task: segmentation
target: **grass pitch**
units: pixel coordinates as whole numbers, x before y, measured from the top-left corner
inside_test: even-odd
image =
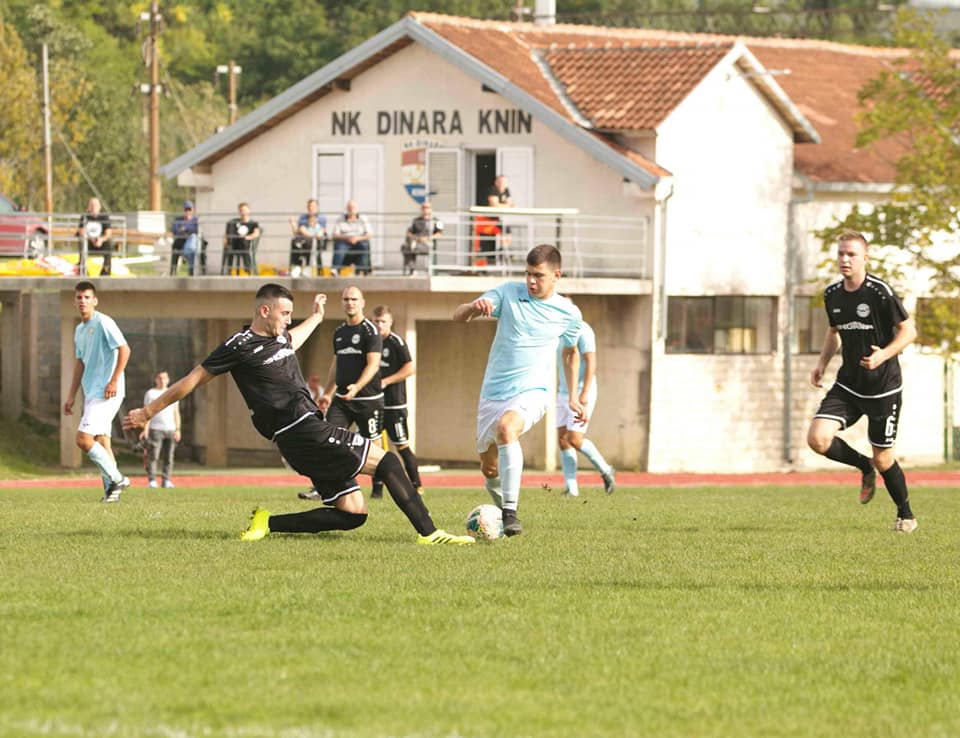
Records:
[[[911,536],[891,533],[894,509],[882,490],[868,507],[857,505],[854,477],[850,488],[621,489],[609,499],[591,489],[579,501],[528,488],[521,498],[522,537],[469,547],[416,547],[415,534],[390,500],[372,501],[369,522],[358,531],[317,536],[273,536],[252,545],[235,540],[255,502],[278,512],[307,508],[291,488],[129,490],[119,505],[100,505],[100,490],[0,490],[0,736],[217,736],[478,738],[488,736],[955,736],[960,734],[960,585],[960,496],[955,489],[915,489],[912,495],[921,528]],[[426,500],[439,525],[460,532],[465,515],[486,493],[461,490],[429,490]]]

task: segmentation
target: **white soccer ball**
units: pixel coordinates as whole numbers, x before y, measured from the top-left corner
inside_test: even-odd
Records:
[[[497,507],[491,504],[482,504],[473,509],[466,518],[466,528],[468,533],[479,540],[495,540],[504,536],[503,531],[502,511]]]

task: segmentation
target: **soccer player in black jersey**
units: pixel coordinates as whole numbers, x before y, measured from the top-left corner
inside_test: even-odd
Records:
[[[280,284],[266,284],[257,291],[255,317],[250,326],[227,339],[193,370],[144,407],[131,410],[124,419],[124,428],[141,428],[158,412],[221,374],[230,372],[246,403],[257,431],[275,443],[292,468],[311,479],[326,507],[292,514],[272,515],[261,507],[254,510],[248,529],[241,536],[241,540],[258,541],[270,533],[310,533],[358,528],[367,520],[367,506],[354,477],[361,472],[380,475],[396,503],[419,533],[418,543],[427,545],[472,543],[470,536],[453,536],[437,528],[396,457],[371,444],[367,438],[323,421],[304,381],[295,353],[323,319],[326,296],[318,293],[314,298],[311,315],[293,329],[288,329],[292,318],[293,294]]]
[[[388,306],[380,305],[374,308],[372,321],[377,328],[382,341],[382,350],[380,364],[381,385],[384,393],[384,424],[388,437],[402,460],[408,476],[418,492],[422,493],[422,483],[419,475],[417,459],[410,447],[407,417],[406,379],[415,373],[415,366],[407,346],[400,336],[392,332],[393,316]],[[378,478],[374,478],[372,496],[377,496],[378,488],[382,496],[382,483]]]
[[[364,316],[365,301],[361,290],[355,286],[349,286],[342,292],[342,302],[346,319],[335,331],[333,337],[334,356],[330,364],[325,391],[318,404],[321,410],[325,412],[327,421],[342,428],[348,428],[355,422],[359,434],[379,445],[383,428],[384,397],[380,379],[380,367],[382,341],[376,326]]]
[[[910,507],[905,476],[893,454],[902,404],[902,380],[898,356],[916,337],[916,329],[899,298],[887,283],[866,272],[867,240],[862,234],[850,231],[841,235],[838,244],[838,261],[842,279],[828,286],[823,295],[830,325],[817,363],[810,376],[811,384],[820,388],[827,365],[838,350],[842,350],[842,363],[834,384],[824,398],[809,428],[807,440],[812,450],[830,459],[859,468],[862,473],[859,502],[866,504],[874,497],[877,470],[898,510],[894,530],[910,534],[918,525]],[[868,435],[872,448],[872,461],[835,435],[865,415],[868,419]]]

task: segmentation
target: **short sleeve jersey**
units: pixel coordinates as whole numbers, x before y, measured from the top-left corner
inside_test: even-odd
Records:
[[[174,402],[158,412],[150,419],[149,426],[149,430],[164,431],[176,431],[175,411],[178,406],[178,402]],[[166,390],[153,387],[147,390],[144,396],[144,407],[163,394]]]
[[[316,413],[317,409],[302,376],[290,335],[287,331],[278,336],[260,336],[248,328],[233,335],[216,348],[202,363],[203,368],[215,375],[230,372],[251,413],[254,426],[261,435],[272,440],[275,435],[295,425],[306,416]]]
[[[234,249],[240,249],[244,247],[241,239],[259,228],[258,222],[251,220],[244,222],[237,217],[227,222],[226,227],[226,235],[231,240],[231,244]]]
[[[359,379],[366,365],[366,357],[368,353],[382,353],[382,340],[376,327],[371,321],[365,319],[357,325],[350,325],[344,321],[334,332],[333,342],[336,359],[336,383],[338,390],[337,394],[341,395],[346,392],[346,387]],[[383,396],[379,371],[360,391],[354,399],[375,399]]]
[[[127,343],[121,331],[113,319],[106,315],[95,311],[89,320],[78,325],[75,330],[75,357],[83,362],[84,367],[81,383],[85,399],[104,398],[106,386],[112,376],[118,357],[117,349]],[[125,397],[125,379],[122,372],[118,380],[117,397]]]
[[[557,345],[571,346],[575,344],[583,323],[580,311],[573,303],[557,294],[545,299],[532,297],[523,282],[508,282],[481,295],[493,303],[493,315],[498,321],[496,333],[490,349],[481,391],[481,398],[492,400],[506,400],[530,390],[549,390],[552,383]]]
[[[383,345],[380,364],[380,376],[385,377],[394,374],[402,367],[411,360],[409,349],[401,337],[394,333],[390,333],[388,337],[383,340]],[[386,409],[396,409],[406,407],[407,402],[406,393],[406,384],[405,380],[387,386],[383,389],[384,395],[384,404]]]
[[[576,344],[579,355],[579,373],[577,387],[578,394],[583,390],[586,367],[586,362],[583,358],[585,353],[596,353],[596,338],[594,329],[584,320]],[[564,375],[563,354],[563,347],[558,345],[557,356],[558,393],[567,397],[568,393]]]
[[[869,370],[859,365],[860,359],[871,354],[873,345],[883,348],[892,342],[896,334],[896,326],[908,318],[907,312],[898,296],[886,282],[868,273],[863,283],[856,291],[849,292],[844,289],[842,280],[828,286],[824,292],[825,307],[831,327],[837,329],[841,339],[842,363],[837,376],[837,384],[857,396],[867,398],[883,397],[899,391],[902,386],[902,376],[898,357],[894,356],[875,369]]]
[[[92,240],[101,237],[107,229],[111,228],[110,216],[107,213],[101,212],[97,214],[86,213],[80,217],[79,227],[88,240]]]

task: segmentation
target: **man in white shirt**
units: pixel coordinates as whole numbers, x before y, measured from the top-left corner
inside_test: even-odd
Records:
[[[178,402],[174,402],[153,416],[140,433],[140,440],[145,442],[145,467],[148,478],[148,487],[153,488],[160,486],[170,489],[175,486],[171,479],[176,445],[181,440],[181,418]],[[169,384],[169,374],[161,369],[154,376],[155,385],[144,394],[144,407],[167,391]],[[158,485],[156,476],[157,464],[162,454],[161,478],[162,484]]]

